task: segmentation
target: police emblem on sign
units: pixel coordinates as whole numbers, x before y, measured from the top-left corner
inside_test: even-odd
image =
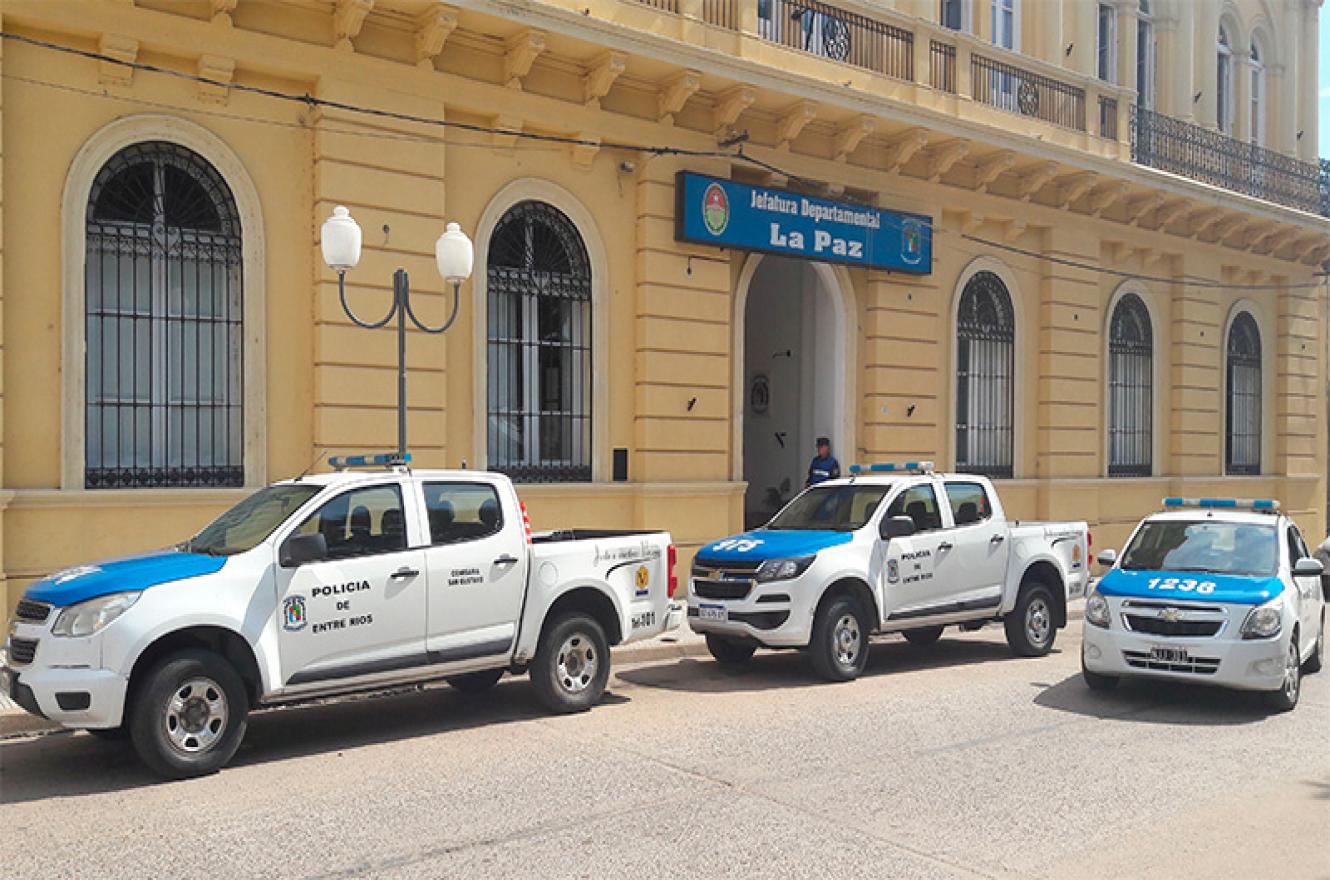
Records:
[[[304,629],[308,623],[305,598],[297,595],[288,597],[285,601],[283,607],[283,628],[288,631],[298,631]]]
[[[719,184],[713,182],[705,190],[703,194],[703,203],[702,216],[705,227],[711,235],[718,236],[723,233],[728,226],[730,215],[729,199],[723,187]]]
[[[923,238],[924,232],[922,223],[913,219],[907,219],[902,222],[901,233],[901,257],[904,262],[910,265],[916,265],[921,261],[923,253]]]
[[[899,581],[899,562],[895,559],[889,559],[887,562],[887,578],[888,582],[894,584]]]

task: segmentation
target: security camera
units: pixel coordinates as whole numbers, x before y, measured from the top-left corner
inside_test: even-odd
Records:
[[[619,163],[619,170],[624,173],[632,173],[635,171],[636,167],[635,163],[629,160],[624,160]]]

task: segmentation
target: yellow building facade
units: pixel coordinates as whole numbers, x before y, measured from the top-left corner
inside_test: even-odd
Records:
[[[321,222],[343,204],[363,227],[364,258],[346,277],[349,303],[367,319],[387,311],[393,270],[408,270],[416,313],[431,324],[447,316],[452,294],[434,268],[434,239],[454,220],[476,241],[476,265],[454,326],[441,337],[409,332],[409,437],[417,465],[504,469],[518,479],[535,526],[666,527],[685,553],[760,519],[801,486],[815,436],[829,436],[842,463],[923,458],[996,477],[1010,516],[1089,519],[1098,546],[1112,546],[1166,494],[1278,497],[1312,536],[1325,535],[1327,332],[1322,264],[1330,255],[1316,140],[1317,0],[897,0],[535,0],[517,5],[496,0],[6,0],[0,7],[0,301],[3,407],[0,571],[11,607],[26,584],[66,564],[175,543],[258,485],[299,473],[325,453],[386,450],[395,445],[396,331],[358,329],[345,316],[318,242]],[[749,185],[771,194],[922,218],[932,261],[912,271],[682,240],[681,171]]]

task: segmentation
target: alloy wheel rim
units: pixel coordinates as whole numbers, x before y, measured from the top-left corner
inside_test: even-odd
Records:
[[[1284,685],[1284,693],[1290,703],[1294,702],[1297,698],[1300,685],[1300,660],[1296,639],[1290,643],[1286,666]]]
[[[1026,614],[1026,634],[1031,643],[1037,646],[1043,646],[1047,641],[1051,632],[1051,614],[1047,603],[1041,598],[1036,598],[1029,604]]]
[[[843,667],[853,667],[857,661],[861,650],[862,636],[857,618],[852,614],[846,613],[840,617],[833,629],[833,642],[835,649],[836,660]]]
[[[584,633],[574,633],[565,640],[560,648],[557,656],[556,671],[561,686],[570,694],[580,693],[589,687],[595,678],[599,667],[599,657],[591,640]]]
[[[175,749],[186,754],[198,754],[206,752],[215,746],[226,730],[229,717],[229,706],[225,693],[219,684],[207,677],[196,677],[184,681],[172,693],[164,706],[163,723],[168,740]]]

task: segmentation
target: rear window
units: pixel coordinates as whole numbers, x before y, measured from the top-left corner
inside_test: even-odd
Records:
[[[452,483],[434,482],[423,485],[432,544],[439,545],[453,544],[480,539],[500,532],[503,527],[502,507],[494,487],[486,483]]]
[[[964,526],[984,521],[992,517],[992,511],[986,491],[981,484],[966,482],[948,482],[945,487],[955,526]]]

